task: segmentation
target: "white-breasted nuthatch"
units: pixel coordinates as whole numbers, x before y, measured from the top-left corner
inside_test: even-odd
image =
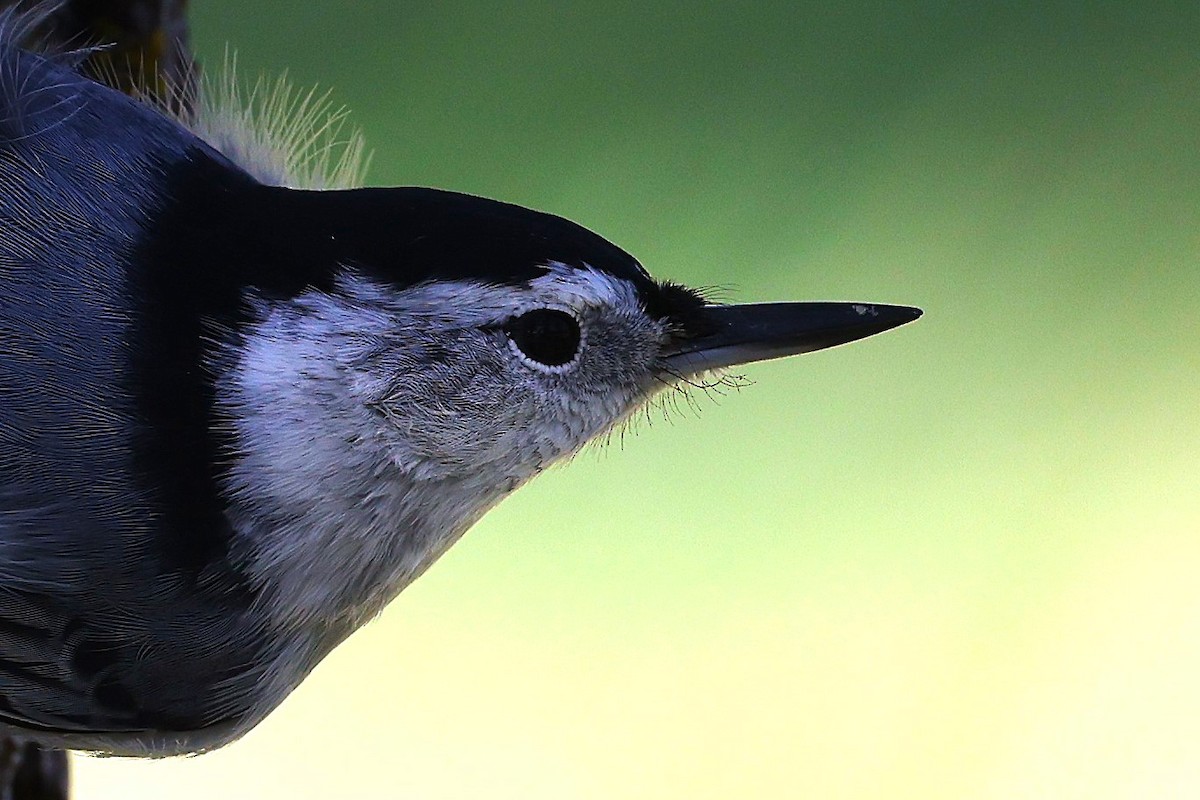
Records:
[[[918,309],[862,303],[711,304],[689,288],[653,280],[631,255],[571,221],[500,202],[427,188],[312,190],[284,187],[247,152],[247,138],[178,118],[79,76],[67,59],[20,50],[18,17],[4,16],[0,29],[0,729],[53,746],[139,756],[210,750],[238,737],[267,715],[327,653],[418,576],[486,511],[541,470],[619,424],[660,391],[711,370],[843,344],[917,319]]]

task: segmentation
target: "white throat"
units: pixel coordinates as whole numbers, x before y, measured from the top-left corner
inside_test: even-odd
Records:
[[[438,475],[399,460],[379,419],[354,390],[353,377],[345,371],[337,314],[355,313],[358,328],[363,325],[362,308],[349,312],[327,296],[316,297],[306,310],[274,310],[243,342],[239,366],[218,386],[218,405],[227,410],[242,453],[228,475],[229,516],[235,532],[235,546],[248,555],[249,577],[266,591],[266,607],[281,627],[330,626],[352,629],[378,613],[395,595],[423,572],[481,516],[521,482],[488,473]]]

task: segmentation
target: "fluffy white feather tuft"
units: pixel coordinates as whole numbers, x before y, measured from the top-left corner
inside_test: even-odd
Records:
[[[195,134],[259,180],[267,184],[303,189],[340,189],[361,186],[370,160],[361,131],[348,122],[348,109],[333,105],[329,91],[297,89],[287,78],[286,73],[273,80],[261,76],[246,88],[237,75],[237,56],[227,51],[216,77],[206,72],[201,79],[192,113],[176,117]]]
[[[362,187],[370,159],[361,130],[349,122],[349,109],[333,104],[330,90],[297,88],[288,78],[286,72],[274,79],[261,76],[249,83],[238,75],[236,52],[227,50],[217,71],[198,70],[194,86],[170,88],[166,98],[146,88],[135,92],[138,99],[170,117],[262,183],[289,188],[323,190]]]

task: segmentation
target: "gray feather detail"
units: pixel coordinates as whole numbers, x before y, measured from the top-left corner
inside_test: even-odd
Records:
[[[9,13],[0,17],[0,331],[0,554],[0,729],[8,727],[54,745],[119,752],[179,752],[226,740],[253,723],[244,713],[263,704],[257,686],[270,680],[271,654],[263,651],[255,620],[243,617],[212,576],[173,575],[154,561],[156,521],[134,467],[129,431],[136,424],[128,362],[132,308],[125,272],[145,229],[166,199],[155,194],[171,166],[204,144],[150,108],[76,75],[61,60],[19,50],[16,43],[29,21]]]
[[[347,273],[334,296],[314,291],[286,303],[259,302],[257,323],[248,330],[236,367],[219,388],[219,401],[237,426],[246,454],[232,469],[228,491],[249,570],[268,599],[265,609],[283,630],[331,630],[338,638],[374,615],[431,564],[485,512],[553,462],[565,458],[627,416],[661,385],[653,377],[653,361],[664,331],[641,311],[634,288],[605,274],[551,265],[549,274],[524,286],[499,286],[466,282],[429,283],[398,292]],[[586,349],[571,372],[538,371],[516,356],[497,324],[531,308],[567,307],[605,347]]]
[[[38,2],[27,8],[18,4],[0,11],[0,105],[5,110],[0,119],[0,139],[15,140],[35,136],[49,128],[62,123],[81,107],[81,99],[76,89],[83,80],[75,71],[80,62],[99,47],[86,47],[65,51],[51,49],[48,44],[42,44],[37,32],[42,23],[62,6],[65,0],[53,0],[49,2]],[[21,58],[22,49],[39,54],[37,59]]]

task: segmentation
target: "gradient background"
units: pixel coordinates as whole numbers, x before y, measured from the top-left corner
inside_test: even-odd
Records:
[[[197,51],[215,65],[231,41],[247,74],[289,72],[299,84],[321,83],[352,110],[375,152],[369,182],[437,185],[501,198],[566,215],[615,239],[662,278],[725,287],[729,299],[853,299],[923,305],[921,322],[854,346],[746,369],[754,385],[550,472],[496,510],[375,622],[332,655],[284,706],[244,740],[205,758],[161,762],[79,759],[77,797],[720,798],[1164,798],[1200,796],[1200,276],[1200,10],[1195,3],[764,3],[620,4],[365,2],[352,4],[214,0],[193,7]]]

